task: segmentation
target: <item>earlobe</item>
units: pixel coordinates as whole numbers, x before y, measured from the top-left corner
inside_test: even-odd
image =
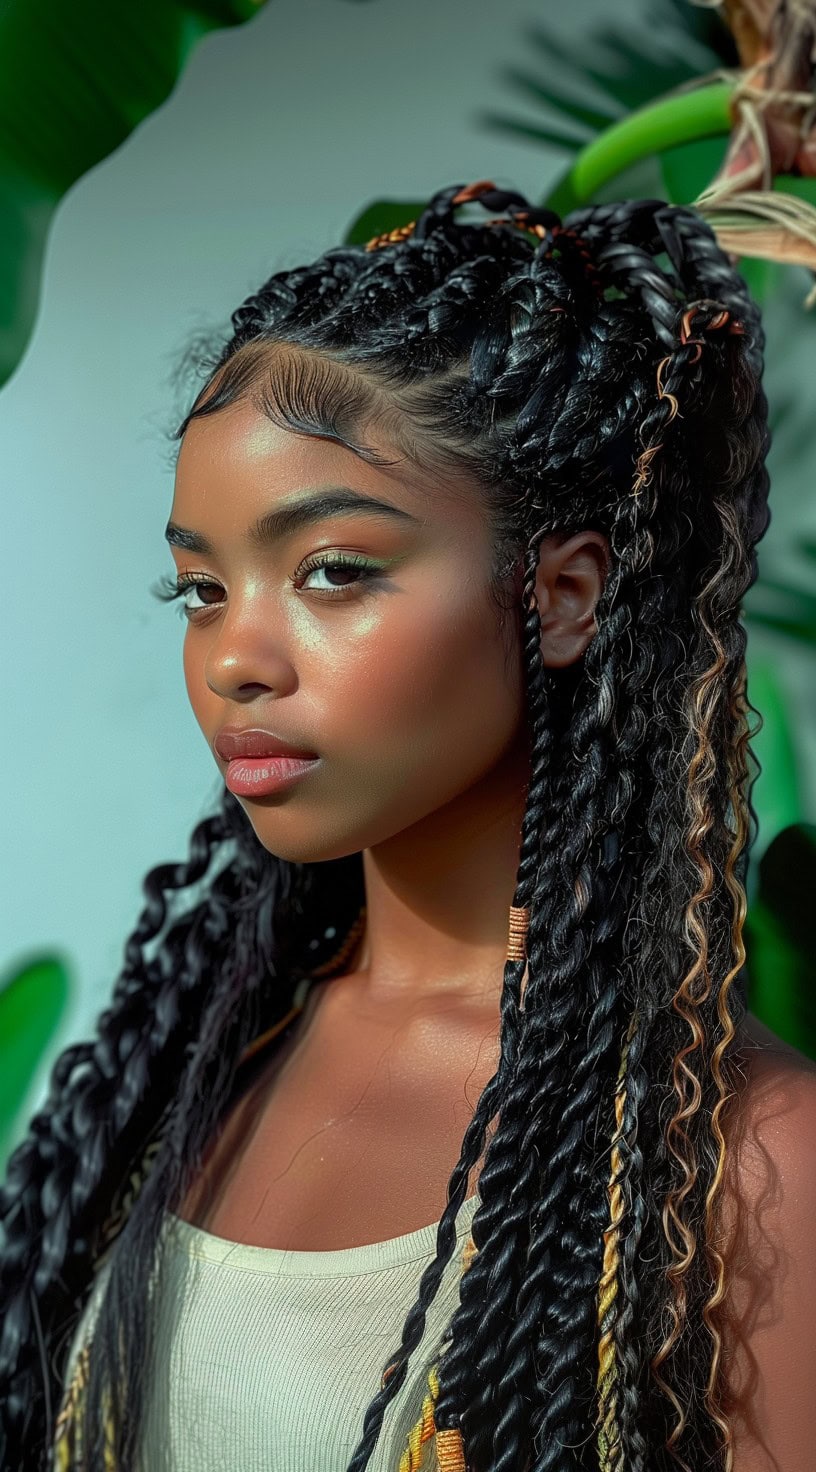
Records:
[[[597,632],[597,625],[593,613],[589,612],[579,623],[572,623],[568,629],[562,624],[549,630],[542,626],[541,649],[543,664],[548,668],[565,668],[575,663],[583,654]]]

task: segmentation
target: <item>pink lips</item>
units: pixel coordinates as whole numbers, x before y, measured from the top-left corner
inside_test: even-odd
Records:
[[[241,727],[237,725],[224,725],[217,734],[213,743],[214,749],[223,760],[230,761],[235,758],[285,757],[311,761],[316,759],[317,754],[302,747],[291,744],[276,736],[273,732],[257,727]]]
[[[289,787],[320,762],[317,758],[309,759],[275,756],[253,758],[236,757],[230,761],[225,780],[229,790],[239,796],[258,797],[267,795]]]

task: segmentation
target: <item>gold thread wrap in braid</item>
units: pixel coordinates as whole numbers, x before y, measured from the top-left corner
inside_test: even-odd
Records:
[[[399,1472],[418,1472],[422,1459],[422,1447],[435,1436],[433,1409],[438,1390],[438,1383],[435,1367],[431,1367],[428,1378],[429,1390],[425,1393],[420,1417],[408,1435],[406,1447],[400,1459]]]
[[[72,1377],[63,1395],[60,1411],[55,1420],[53,1443],[55,1472],[70,1472],[78,1463],[82,1448],[79,1432],[78,1412],[86,1397],[90,1362],[90,1339],[78,1353]],[[108,1249],[119,1235],[143,1186],[163,1141],[164,1128],[171,1112],[168,1108],[160,1121],[158,1135],[149,1142],[136,1169],[129,1172],[125,1187],[116,1193],[111,1210],[103,1226],[94,1260],[94,1276],[99,1273],[105,1262]],[[105,1418],[105,1472],[115,1472],[113,1453],[113,1424],[108,1413]]]
[[[510,906],[509,915],[509,936],[507,954],[507,960],[526,960],[526,936],[531,913],[529,907],[518,907]]]
[[[407,1436],[405,1449],[401,1455],[398,1472],[419,1472],[422,1458],[421,1448],[432,1437],[436,1437],[437,1466],[440,1472],[467,1472],[462,1437],[458,1429],[436,1429],[433,1412],[439,1394],[438,1363],[429,1370],[428,1383],[430,1394],[426,1393],[419,1418]],[[477,1251],[471,1231],[468,1236],[462,1255],[462,1277],[469,1269]],[[388,1367],[382,1378],[382,1387],[395,1368],[396,1364]]]
[[[365,245],[365,250],[369,252],[386,245],[399,243],[410,236],[415,230],[417,221],[415,220],[371,238]]]
[[[75,1441],[72,1431],[76,1411],[87,1386],[89,1369],[89,1348],[86,1344],[78,1355],[74,1373],[65,1395],[62,1408],[55,1421],[54,1450],[55,1456],[54,1465],[57,1472],[70,1472],[74,1457]]]
[[[436,1450],[439,1472],[466,1472],[466,1467],[461,1432],[456,1428],[440,1430],[436,1432]]]
[[[626,1073],[630,1046],[638,1025],[637,1009],[632,1017],[622,1051],[615,1092],[615,1128],[612,1139],[611,1170],[607,1191],[610,1208],[610,1225],[604,1233],[603,1269],[598,1288],[597,1303],[597,1319],[601,1333],[598,1345],[598,1411],[596,1417],[599,1472],[622,1472],[622,1453],[617,1415],[616,1381],[618,1377],[613,1329],[617,1314],[615,1301],[618,1293],[620,1224],[624,1212],[623,1197],[619,1183],[621,1157],[618,1143],[622,1135],[626,1096]]]
[[[636,463],[636,475],[630,493],[637,502],[642,488],[652,480],[651,460],[664,445],[661,441],[655,445],[644,448]],[[696,356],[688,361],[690,366],[697,362],[701,355],[704,339],[690,336],[692,318],[702,310],[702,303],[695,303],[686,309],[682,316],[679,337],[682,346],[692,345],[696,347]],[[663,387],[662,374],[672,358],[671,352],[658,363],[656,372],[657,400],[669,399],[670,411],[666,423],[670,423],[679,413],[678,399]],[[723,307],[711,320],[705,330],[719,330],[727,326],[728,334],[745,335],[745,326],[737,319],[732,318],[729,311]]]
[[[90,1370],[90,1343],[86,1343],[82,1348],[77,1358],[74,1373],[63,1400],[62,1408],[55,1422],[53,1445],[54,1456],[53,1465],[55,1472],[71,1472],[80,1465],[83,1449],[79,1428],[78,1411],[86,1396]],[[114,1456],[114,1431],[109,1394],[105,1394],[104,1426],[105,1434],[103,1454],[104,1472],[116,1472],[116,1464]]]
[[[439,1472],[467,1472],[462,1434],[457,1428],[434,1429],[433,1410],[439,1391],[436,1365],[429,1371],[428,1382],[431,1392],[430,1415],[431,1435],[435,1434],[437,1459]],[[420,1449],[428,1436],[428,1398],[426,1394],[420,1417],[408,1435],[407,1444],[400,1461],[398,1472],[419,1472]],[[526,938],[531,912],[529,907],[509,906],[509,932],[507,960],[526,960]],[[462,1258],[462,1275],[468,1271],[478,1250],[471,1231],[466,1241]],[[396,1365],[388,1367],[382,1378],[382,1388]]]

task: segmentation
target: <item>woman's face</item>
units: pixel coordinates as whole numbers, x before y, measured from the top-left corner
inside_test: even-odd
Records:
[[[527,733],[523,713],[523,681],[515,627],[503,628],[487,590],[492,552],[484,510],[476,493],[442,491],[401,460],[399,468],[374,468],[331,440],[297,435],[276,425],[247,401],[190,422],[178,458],[171,522],[206,539],[210,553],[172,548],[178,573],[193,572],[210,585],[188,590],[181,600],[192,612],[183,642],[185,681],[193,711],[210,747],[224,723],[257,726],[320,757],[295,784],[271,795],[238,797],[266,849],[289,861],[320,861],[359,852],[405,830],[510,765],[516,782],[526,780]],[[342,487],[386,503],[403,515],[335,514],[261,544],[249,536],[258,519],[331,488]],[[366,567],[317,569],[303,566],[318,554],[357,556]],[[368,434],[382,452],[396,456],[394,448]],[[214,752],[219,770],[226,775],[227,762]]]

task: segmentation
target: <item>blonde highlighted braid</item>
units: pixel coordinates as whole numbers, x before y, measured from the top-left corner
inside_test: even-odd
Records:
[[[712,660],[689,691],[687,721],[697,743],[688,771],[686,848],[701,877],[698,888],[690,898],[683,917],[686,934],[697,941],[697,955],[672,998],[672,1008],[688,1025],[691,1039],[673,1058],[672,1076],[677,1105],[663,1132],[667,1147],[682,1174],[682,1181],[667,1192],[662,1211],[663,1232],[674,1259],[666,1273],[671,1295],[666,1305],[672,1324],[650,1363],[651,1374],[677,1415],[665,1446],[684,1472],[693,1472],[676,1449],[688,1420],[685,1407],[661,1371],[680,1339],[687,1313],[686,1277],[697,1252],[697,1240],[684,1204],[696,1181],[699,1165],[685,1126],[699,1108],[702,1094],[694,1053],[705,1055],[708,1041],[702,1011],[714,984],[707,927],[700,914],[714,889],[715,870],[703,844],[715,821],[707,798],[717,769],[710,737],[722,704],[727,703],[733,742],[726,752],[728,793],[735,824],[724,869],[725,884],[732,901],[730,945],[733,963],[717,989],[716,1026],[721,1030],[708,1064],[719,1094],[708,1125],[717,1147],[717,1167],[706,1195],[703,1246],[716,1281],[701,1317],[712,1339],[712,1356],[705,1394],[706,1409],[721,1435],[725,1472],[732,1472],[732,1429],[720,1406],[721,1335],[715,1315],[725,1296],[725,1263],[716,1243],[715,1202],[723,1183],[727,1147],[720,1120],[731,1095],[720,1064],[735,1036],[735,1025],[729,1009],[729,991],[746,958],[742,933],[748,904],[735,868],[749,838],[746,700],[746,672],[743,660],[728,690],[722,686],[727,654],[709,616],[723,572],[706,587],[698,602],[698,615],[712,647]],[[745,325],[728,310],[703,297],[682,312],[679,340],[685,371],[699,361],[707,338],[692,335],[695,316],[703,319],[697,331],[745,335]],[[600,1472],[622,1472],[614,1410],[614,1364],[607,1336],[601,1341],[609,1361],[598,1412],[606,1417],[598,1438]],[[645,446],[638,460],[632,493],[635,501],[652,480],[652,458],[665,447],[662,440]],[[664,428],[680,413],[677,396],[664,388],[663,373],[674,366],[677,354],[667,354],[657,366],[657,397],[668,404]],[[714,501],[735,564],[744,553],[728,503]],[[610,1190],[620,1168],[619,1152],[614,1151]],[[625,1096],[620,1096],[619,1127],[614,1138],[619,1139]],[[617,1271],[618,1232],[613,1239]]]
[[[637,1009],[632,1017],[622,1051],[615,1091],[615,1129],[612,1139],[610,1179],[607,1190],[610,1207],[610,1225],[604,1234],[604,1264],[598,1290],[598,1319],[600,1334],[598,1349],[598,1411],[596,1420],[599,1472],[623,1472],[622,1452],[616,1414],[615,1387],[617,1376],[615,1349],[612,1328],[615,1319],[618,1284],[620,1225],[624,1211],[622,1194],[618,1181],[622,1166],[619,1144],[622,1135],[626,1096],[626,1073],[629,1050],[639,1022]],[[438,1472],[467,1472],[462,1437],[458,1429],[437,1430],[434,1421],[434,1407],[440,1391],[436,1363],[428,1373],[428,1387],[419,1418],[409,1433],[397,1472],[423,1472],[423,1447],[434,1438]],[[529,918],[529,911],[513,910],[511,950],[516,958]],[[462,1277],[470,1266],[477,1251],[471,1232],[463,1252]],[[383,1375],[383,1386],[395,1366]]]
[[[616,1393],[617,1369],[613,1327],[617,1314],[620,1259],[620,1226],[624,1213],[623,1195],[619,1183],[622,1161],[619,1143],[623,1133],[623,1123],[626,1099],[626,1074],[629,1050],[639,1022],[637,1009],[632,1017],[622,1052],[615,1092],[615,1129],[612,1139],[610,1176],[607,1191],[610,1208],[610,1225],[604,1233],[603,1272],[599,1283],[597,1316],[600,1332],[598,1348],[598,1410],[596,1419],[599,1472],[622,1472],[623,1462],[616,1407]]]

